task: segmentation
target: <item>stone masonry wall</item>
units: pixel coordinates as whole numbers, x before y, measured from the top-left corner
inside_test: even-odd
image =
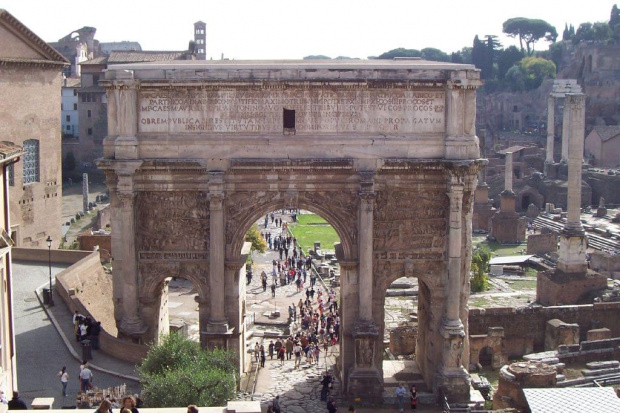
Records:
[[[597,303],[589,305],[544,307],[540,306],[515,308],[504,307],[469,310],[469,322],[470,334],[475,335],[486,334],[488,327],[504,327],[505,335],[504,344],[509,357],[522,355],[524,350],[528,350],[528,342],[533,343],[533,351],[542,351],[544,347],[546,322],[553,319],[559,319],[566,323],[577,323],[580,328],[580,341],[587,340],[587,331],[596,328],[610,328],[612,337],[620,337],[620,320],[618,316],[620,309],[620,303]]]

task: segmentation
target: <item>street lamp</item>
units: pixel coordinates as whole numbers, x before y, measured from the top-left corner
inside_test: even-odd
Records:
[[[51,261],[51,249],[52,241],[51,236],[48,235],[46,241],[48,248],[48,253],[49,275],[49,302],[48,304],[50,307],[54,305],[53,296],[52,280]]]

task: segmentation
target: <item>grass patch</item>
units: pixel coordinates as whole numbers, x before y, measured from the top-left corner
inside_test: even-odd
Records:
[[[513,281],[509,282],[510,287],[515,290],[535,290],[536,288],[536,280],[516,280],[518,281]]]
[[[478,245],[482,246],[486,245],[489,250],[491,251],[493,256],[505,256],[522,255],[526,249],[526,244],[514,245],[505,245],[495,242],[486,241],[488,242],[483,242]]]
[[[528,277],[537,277],[537,275],[538,271],[536,269],[529,267],[528,266],[525,270],[525,276]]]
[[[489,300],[486,298],[479,298],[481,299],[477,299],[472,302],[470,302],[470,306],[472,307],[476,307],[481,308],[489,306],[491,304]]]
[[[297,238],[297,243],[305,250],[313,247],[315,241],[321,242],[321,249],[334,250],[334,243],[340,242],[340,238],[332,226],[327,223],[323,218],[315,214],[300,214],[298,217],[298,222],[289,225],[289,228],[293,235],[293,236]]]

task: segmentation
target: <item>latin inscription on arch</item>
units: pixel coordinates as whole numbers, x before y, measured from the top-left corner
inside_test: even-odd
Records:
[[[223,90],[157,91],[141,90],[139,102],[139,133],[194,134],[206,133],[245,134],[282,133],[283,119],[283,108],[295,110],[296,134],[345,133],[349,132],[375,134],[416,134],[443,133],[445,129],[445,92],[440,89],[423,89],[407,90],[397,89],[345,90]]]

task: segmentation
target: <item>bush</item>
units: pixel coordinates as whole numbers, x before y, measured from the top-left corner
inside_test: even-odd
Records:
[[[220,406],[224,404],[235,396],[237,382],[235,362],[236,358],[234,353],[228,351],[216,349],[212,351],[208,351],[201,349],[199,344],[175,334],[165,336],[161,344],[152,346],[146,358],[138,368],[142,387],[145,404],[149,407],[179,407],[194,404],[201,406]]]
[[[489,263],[491,258],[491,254],[489,250],[483,248],[475,250],[472,256],[471,271],[472,272],[471,287],[471,292],[478,292],[485,291],[488,287],[488,277],[487,273],[489,268]]]

